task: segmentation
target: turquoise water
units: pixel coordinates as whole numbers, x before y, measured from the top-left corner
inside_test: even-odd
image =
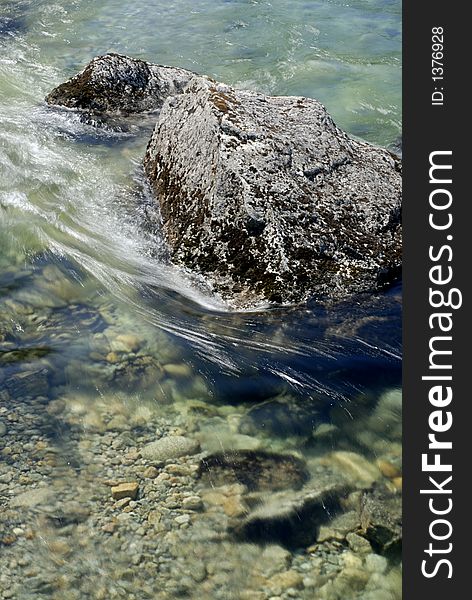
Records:
[[[108,448],[138,449],[160,431],[179,430],[199,440],[204,451],[255,446],[279,452],[297,452],[316,468],[327,452],[355,452],[370,464],[382,458],[397,463],[401,457],[400,403],[401,363],[401,286],[326,309],[313,302],[306,306],[251,313],[233,313],[190,274],[167,264],[159,228],[148,221],[149,197],[140,165],[154,120],[131,120],[126,134],[94,129],[70,112],[47,108],[43,97],[55,86],[81,69],[94,55],[115,51],[155,62],[185,67],[231,84],[275,94],[304,95],[321,100],[339,125],[354,135],[385,147],[397,142],[401,134],[401,6],[397,0],[318,1],[202,0],[124,2],[120,0],[0,1],[0,389],[0,502],[6,516],[0,523],[0,540],[17,536],[15,543],[0,545],[0,559],[10,580],[0,578],[0,593],[13,580],[18,598],[100,598],[100,580],[110,598],[178,598],[177,591],[143,591],[138,566],[127,575],[113,573],[106,548],[112,548],[118,564],[128,562],[126,544],[138,546],[133,528],[109,543],[94,534],[103,525],[96,513],[102,500],[86,487],[99,479],[94,466],[102,452],[108,479],[122,475]],[[18,494],[45,485],[66,494],[73,488],[92,513],[88,521],[73,522],[74,530],[53,532],[43,524],[41,504],[22,522],[9,512],[9,501]],[[183,570],[193,544],[203,556],[225,552],[237,577],[232,587],[257,599],[258,588],[243,582],[260,551],[251,545],[232,542],[215,549],[204,535],[204,517],[195,526],[195,538],[184,538]],[[47,571],[52,563],[65,579],[61,586],[29,590],[19,556],[30,552]],[[215,583],[225,570],[210,570],[195,598],[237,598]],[[393,565],[384,580],[393,582],[384,597],[399,598],[398,565]],[[154,566],[164,582],[177,578],[165,561]],[[75,572],[81,543],[89,559],[78,576]],[[12,528],[37,531],[33,540],[9,532]],[[57,468],[49,467],[43,451],[62,458]],[[66,538],[72,548],[69,555],[52,550]],[[295,593],[302,598],[314,597],[306,584]],[[250,410],[266,403],[257,419]],[[323,598],[347,597],[327,590]]]
[[[94,55],[114,51],[161,63],[186,67],[235,85],[257,89],[268,93],[316,97],[325,104],[340,126],[370,141],[386,145],[395,140],[401,132],[401,8],[398,0],[345,2],[336,0],[324,1],[197,1],[165,2],[154,0],[132,4],[109,0],[102,2],[74,0],[60,3],[33,1],[6,3],[20,16],[21,29],[25,30],[24,43],[17,41],[16,51],[30,63],[22,67],[37,70],[36,59],[44,71],[41,80],[50,78],[49,84],[58,83],[81,68]]]

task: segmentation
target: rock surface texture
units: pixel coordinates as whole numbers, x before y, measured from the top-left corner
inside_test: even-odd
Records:
[[[159,205],[163,227],[173,261],[204,277],[213,289],[235,306],[250,308],[269,303],[283,304],[303,301],[313,296],[323,300],[339,299],[354,293],[377,290],[399,277],[401,265],[401,162],[397,156],[388,151],[351,138],[336,126],[324,107],[315,100],[299,97],[271,97],[258,93],[235,89],[182,69],[157,65],[115,54],[93,59],[83,71],[51,92],[47,98],[48,103],[81,109],[88,114],[128,114],[161,109],[144,161],[145,171]]]
[[[185,89],[183,95],[168,99],[161,112],[146,153],[145,169],[160,205],[164,229],[175,261],[205,275],[222,295],[244,306],[266,301],[280,303],[301,301],[312,295],[329,299],[378,288],[397,278],[401,263],[401,180],[399,159],[387,151],[353,139],[338,129],[320,102],[302,97],[271,97],[196,78]]]
[[[180,93],[195,74],[184,69],[154,64],[117,54],[109,54],[95,58],[78,74],[54,89],[46,98],[48,104],[89,111],[96,114],[109,113],[122,113],[129,114],[155,110],[160,108],[167,97]]]

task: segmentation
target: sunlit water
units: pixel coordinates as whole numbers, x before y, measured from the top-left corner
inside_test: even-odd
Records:
[[[205,451],[236,444],[224,419],[187,417],[186,402],[202,402],[243,420],[249,408],[274,398],[304,409],[304,422],[284,420],[283,425],[260,423],[238,431],[261,439],[264,448],[298,451],[308,458],[320,454],[312,433],[325,426],[349,427],[357,419],[373,419],[369,411],[381,395],[401,385],[401,286],[380,294],[363,296],[327,309],[316,304],[248,313],[233,313],[198,280],[166,262],[166,248],[152,215],[152,203],[142,176],[141,162],[153,123],[152,118],[130,119],[125,133],[94,129],[69,111],[48,109],[43,100],[48,91],[83,67],[93,56],[113,51],[164,64],[182,66],[234,85],[276,94],[303,95],[321,100],[339,125],[356,136],[384,146],[397,144],[401,131],[400,6],[398,0],[311,1],[291,0],[201,0],[124,2],[120,0],[0,1],[0,328],[0,418],[32,401],[39,396],[49,402],[79,397],[92,413],[108,398],[134,412],[142,405],[199,438]],[[327,439],[330,449],[352,449],[374,460],[381,450],[398,454],[401,440],[390,435],[391,421],[376,428],[377,446],[342,434]],[[68,447],[68,428],[59,428],[49,442]],[[100,550],[96,546],[88,560],[99,562]],[[40,597],[71,598],[45,590]],[[115,342],[120,335],[136,337],[129,342]],[[87,434],[87,415],[80,413]],[[48,426],[42,415],[38,429]],[[83,591],[77,598],[96,597]]]

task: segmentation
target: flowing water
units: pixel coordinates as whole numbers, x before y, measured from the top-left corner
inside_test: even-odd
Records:
[[[161,436],[181,434],[199,441],[202,452],[249,450],[296,454],[305,460],[313,481],[322,468],[361,489],[377,480],[398,495],[401,448],[401,286],[325,308],[314,301],[304,306],[235,313],[190,274],[169,265],[140,165],[154,118],[130,119],[122,132],[92,128],[71,111],[47,108],[43,96],[99,54],[115,51],[155,62],[189,68],[228,83],[273,94],[303,95],[321,100],[339,125],[352,134],[382,146],[397,145],[401,132],[401,7],[398,0],[200,0],[124,2],[120,0],[0,0],[0,510],[0,598],[101,598],[398,598],[400,593],[398,559],[375,563],[357,555],[344,539],[331,540],[317,553],[283,541],[261,552],[266,540],[236,539],[226,521],[241,515],[213,497],[197,477],[193,462],[177,458],[154,478],[143,474],[149,464],[138,454],[143,446]],[[104,480],[140,481],[139,497],[127,506],[115,506]],[[224,497],[247,507],[252,501],[231,482]],[[183,510],[182,498],[203,495],[205,510]],[[278,569],[254,573],[254,563],[274,562],[273,555],[284,564]],[[346,579],[345,569],[367,573],[361,583]],[[386,553],[374,547],[373,557]]]

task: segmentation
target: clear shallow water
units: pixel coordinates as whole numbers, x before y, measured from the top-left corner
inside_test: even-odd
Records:
[[[232,84],[276,94],[304,95],[321,99],[341,127],[376,144],[389,145],[398,139],[401,129],[400,5],[396,1],[201,1],[124,3],[117,0],[21,1],[0,4],[0,385],[2,389],[0,420],[20,405],[31,406],[30,417],[38,411],[35,398],[64,402],[80,416],[70,421],[83,433],[72,434],[62,425],[51,434],[48,420],[41,417],[37,434],[62,447],[101,430],[97,418],[109,424],[114,411],[130,420],[145,405],[155,419],[163,418],[199,438],[204,450],[239,447],[245,434],[261,442],[263,448],[298,451],[309,459],[333,450],[354,450],[373,460],[384,455],[399,457],[399,412],[375,413],[376,400],[386,391],[400,386],[401,326],[401,287],[325,309],[315,305],[233,314],[198,281],[167,264],[159,231],[147,218],[150,200],[141,175],[141,161],[153,121],[130,121],[128,133],[112,133],[82,124],[73,113],[48,109],[42,99],[51,88],[68,78],[97,54],[114,51],[165,64],[183,66]],[[302,416],[288,419],[278,414],[279,402],[286,403],[294,415],[302,405]],[[268,400],[269,408],[246,423],[248,410]],[[334,425],[338,434],[318,439],[315,433]],[[375,427],[375,432],[367,441],[358,429]],[[190,414],[189,402],[204,403]],[[74,457],[75,464],[86,466],[86,458]],[[67,477],[55,476],[63,484]]]

